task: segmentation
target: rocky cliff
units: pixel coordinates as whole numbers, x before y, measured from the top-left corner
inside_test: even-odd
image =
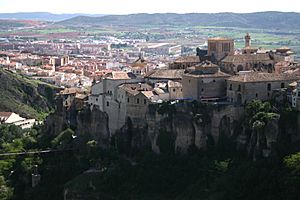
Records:
[[[116,136],[119,140],[123,140],[122,149],[131,149],[137,150],[142,148],[149,147],[156,153],[174,152],[179,153],[185,153],[194,148],[204,150],[208,148],[221,148],[225,150],[232,148],[246,153],[250,157],[255,160],[261,157],[267,157],[278,154],[278,151],[286,151],[286,148],[299,141],[299,133],[295,130],[299,130],[299,125],[295,124],[293,128],[286,128],[281,125],[290,126],[286,125],[292,122],[283,122],[284,116],[274,113],[265,113],[270,117],[266,121],[267,116],[262,117],[262,127],[249,126],[249,120],[245,115],[246,110],[245,107],[236,107],[232,105],[214,105],[193,103],[185,103],[173,105],[169,105],[163,109],[165,112],[161,112],[161,105],[154,105],[149,107],[149,111],[143,124],[132,124],[131,120],[126,125]],[[297,121],[299,115],[295,115],[294,121]],[[123,147],[127,144],[127,148]],[[255,123],[259,122],[258,119]]]
[[[63,100],[61,97],[57,97],[56,100],[57,107],[55,112],[51,114],[47,117],[44,129],[47,134],[51,136],[56,136],[61,132],[68,128],[72,128],[75,132],[77,137],[79,138],[79,142],[85,142],[88,140],[95,140],[101,147],[106,148],[110,145],[110,136],[108,126],[108,115],[95,107],[92,111],[87,107],[82,110],[76,110],[75,104],[68,108],[63,106]]]
[[[134,148],[150,146],[153,151],[157,153],[164,151],[168,151],[171,149],[166,149],[167,147],[172,149],[172,151],[183,153],[187,153],[189,149],[194,147],[205,150],[210,146],[217,145],[220,139],[220,135],[229,138],[233,138],[237,131],[238,123],[243,114],[243,110],[244,109],[232,106],[216,106],[193,104],[187,103],[189,104],[182,104],[174,105],[175,109],[167,108],[164,113],[160,113],[158,105],[149,106],[149,110],[144,124],[132,124],[130,129],[128,129],[128,124],[115,136],[118,138],[122,138]],[[140,131],[143,134],[135,134]],[[173,110],[170,113],[167,109]],[[141,139],[137,139],[138,136]]]
[[[221,148],[225,151],[232,148],[246,153],[255,160],[260,157],[268,157],[277,153],[279,144],[285,140],[288,144],[299,139],[297,132],[298,126],[290,129],[281,126],[289,122],[281,122],[285,118],[275,113],[266,113],[263,115],[258,111],[258,115],[261,119],[256,116],[256,112],[252,113],[254,120],[246,116],[245,112],[250,112],[244,107],[238,107],[231,105],[223,105],[203,104],[195,102],[185,102],[172,105],[167,103],[154,105],[149,106],[145,119],[135,119],[127,118],[126,124],[114,135],[109,134],[108,119],[108,115],[97,109],[91,110],[87,108],[78,112],[73,105],[67,111],[61,101],[55,113],[48,118],[46,124],[48,133],[56,135],[68,127],[72,127],[81,138],[88,137],[97,141],[99,145],[106,148],[112,145],[121,152],[129,155],[133,155],[142,150],[148,148],[157,153],[179,153],[184,154],[193,149],[205,150],[209,148]],[[292,138],[288,140],[285,138]]]

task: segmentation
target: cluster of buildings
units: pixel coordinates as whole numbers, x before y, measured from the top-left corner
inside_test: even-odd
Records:
[[[86,102],[92,109],[97,108],[107,113],[109,117],[109,128],[112,133],[122,127],[129,118],[137,123],[144,120],[150,104],[155,104],[167,101],[175,101],[179,100],[209,102],[226,104],[243,105],[254,99],[269,100],[274,97],[274,92],[285,90],[287,97],[295,109],[300,108],[300,81],[300,64],[294,61],[294,55],[290,48],[284,47],[272,50],[267,50],[251,46],[251,36],[247,33],[245,37],[245,47],[241,49],[235,49],[233,39],[225,38],[209,38],[207,42],[207,49],[197,49],[197,55],[179,56],[182,48],[181,46],[173,43],[149,43],[138,41],[131,41],[132,48],[125,50],[121,48],[113,48],[109,45],[104,43],[90,44],[85,43],[72,45],[67,42],[61,43],[56,47],[61,49],[74,48],[68,55],[58,55],[54,56],[17,52],[12,53],[6,51],[0,52],[0,65],[22,74],[58,85],[67,88],[58,95],[63,97],[63,106],[69,109],[72,102],[76,102],[76,108],[81,109]],[[81,91],[77,88],[90,88],[90,94]]]
[[[300,79],[299,73],[300,65],[293,60],[293,52],[287,47],[267,51],[251,46],[250,34],[245,35],[245,47],[239,51],[234,50],[234,40],[225,38],[212,38],[208,39],[208,49],[196,56],[192,56],[180,57],[170,64],[168,69],[158,69],[146,70],[145,73],[139,73],[119,71],[115,71],[105,74],[97,83],[93,84],[90,95],[88,98],[88,103],[91,109],[98,108],[108,114],[109,118],[109,128],[112,133],[122,127],[128,118],[137,123],[144,120],[150,104],[160,103],[166,101],[175,101],[179,100],[208,102],[237,105],[241,106],[254,99],[267,100],[271,100],[274,96],[274,91],[288,90],[287,97],[295,108],[299,107],[300,98],[299,95],[300,83],[296,82]]]

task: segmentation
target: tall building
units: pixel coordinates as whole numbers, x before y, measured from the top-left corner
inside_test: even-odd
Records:
[[[218,61],[229,55],[234,55],[234,40],[232,39],[218,37],[216,38],[209,38],[208,41],[208,56],[209,56]]]
[[[245,37],[245,47],[250,47],[251,45],[251,37],[249,33],[247,33]]]

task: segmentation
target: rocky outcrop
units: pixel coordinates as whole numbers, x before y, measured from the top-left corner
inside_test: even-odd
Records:
[[[279,134],[279,115],[278,117],[268,122],[264,128],[262,129],[252,129],[248,144],[248,155],[254,159],[252,160],[256,160],[261,157],[270,157],[272,152],[274,152],[274,145],[277,143]]]
[[[77,119],[76,121],[77,127],[76,131],[78,135],[87,135],[92,139],[96,141],[102,148],[106,148],[109,146],[110,142],[110,135],[108,125],[108,116],[106,113],[102,112],[98,109],[94,109],[91,111],[90,109],[86,109],[81,111],[77,114]]]
[[[154,106],[149,108],[149,112],[146,116],[146,123],[142,126],[135,126],[135,124],[131,124],[131,131],[129,131],[127,124],[116,136],[116,137],[123,140],[127,144],[134,148],[150,146],[155,153],[160,153],[163,145],[171,145],[174,151],[180,153],[187,153],[190,148],[194,147],[205,150],[210,145],[217,145],[219,142],[219,136],[224,135],[229,138],[233,138],[235,136],[234,132],[236,131],[237,123],[243,113],[243,109],[232,106],[224,106],[206,107],[193,109],[191,104],[181,104],[176,106],[176,113],[170,114],[158,114],[157,109],[159,108]],[[165,141],[167,137],[169,141]]]
[[[72,128],[75,132],[76,135],[81,141],[78,142],[85,142],[88,140],[93,140],[97,141],[98,145],[104,148],[108,148],[110,143],[110,135],[108,127],[108,116],[106,113],[102,112],[97,108],[95,108],[91,111],[88,107],[82,110],[76,110],[75,104],[67,108],[63,106],[63,99],[59,97],[56,100],[57,107],[55,112],[51,114],[47,117],[44,129],[48,135],[56,136],[57,135],[67,128]]]
[[[295,137],[296,134],[290,129],[279,125],[283,124],[279,115],[266,123],[262,129],[255,129],[249,125],[244,116],[245,108],[231,105],[217,105],[185,102],[173,105],[168,110],[168,106],[163,107],[164,113],[159,110],[161,105],[156,104],[149,106],[146,116],[142,119],[135,119],[127,118],[125,125],[112,136],[109,132],[108,115],[96,108],[92,110],[87,108],[78,112],[73,105],[67,109],[59,103],[56,112],[49,117],[46,124],[49,134],[57,134],[69,127],[73,128],[78,136],[82,138],[88,137],[90,139],[96,140],[101,147],[106,148],[111,146],[128,155],[133,155],[140,151],[148,148],[157,153],[171,152],[182,153],[186,153],[193,148],[205,150],[211,147],[215,147],[227,149],[230,147],[246,153],[255,160],[261,157],[268,157],[276,152],[275,145],[288,135]]]

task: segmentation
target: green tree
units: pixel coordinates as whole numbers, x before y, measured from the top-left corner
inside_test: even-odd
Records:
[[[6,200],[11,199],[13,192],[13,190],[9,187],[8,187],[6,182],[3,176],[0,176],[0,200]]]

